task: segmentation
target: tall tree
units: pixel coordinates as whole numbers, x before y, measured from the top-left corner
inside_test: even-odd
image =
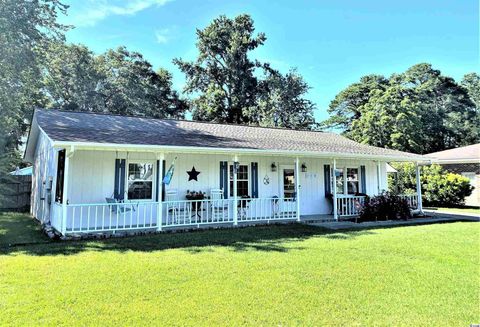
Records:
[[[313,116],[313,111],[315,106],[312,102],[304,97],[310,88],[301,75],[294,69],[284,75],[275,71],[270,71],[265,79],[261,81],[259,86],[258,105],[253,108],[250,113],[250,121],[257,122],[260,126],[310,129],[315,126],[315,120]]]
[[[474,103],[476,108],[477,115],[480,114],[480,75],[477,73],[469,73],[464,76],[461,82],[461,84],[467,91],[470,98]]]
[[[35,1],[21,0],[1,0],[0,5],[0,153],[0,178],[5,177],[7,172],[15,167],[19,162],[19,154],[18,147],[21,142],[21,137],[25,134],[34,106],[43,105],[45,100],[40,91],[41,71],[40,64],[43,60],[42,54],[49,43],[55,40],[63,40],[63,33],[68,27],[57,23],[56,19],[59,12],[65,13],[67,7],[57,0],[39,0]],[[3,183],[0,183],[0,195],[2,190]]]
[[[419,64],[413,66],[401,74],[393,74],[388,80],[382,77],[366,76],[337,95],[330,105],[329,111],[333,116],[323,123],[324,127],[342,128],[346,136],[363,143],[419,153],[427,153],[478,142],[480,138],[479,131],[480,122],[475,107],[465,87],[460,86],[452,78],[442,75],[440,71],[433,69],[430,64]]]
[[[322,127],[340,129],[347,134],[351,131],[353,122],[360,117],[362,108],[369,100],[374,91],[384,91],[388,84],[388,79],[380,75],[368,75],[361,78],[360,81],[349,86],[340,92],[329,105],[328,112],[330,114],[330,118],[320,124]]]
[[[124,47],[120,47],[114,50],[110,50],[96,57],[87,47],[80,45],[69,45],[62,43],[56,43],[51,47],[46,65],[45,92],[52,100],[52,107],[69,110],[104,112],[161,118],[169,117],[183,118],[187,105],[172,88],[172,75],[162,68],[155,72],[149,62],[139,53],[129,51]]]
[[[193,115],[194,119],[234,123],[250,123],[248,112],[256,105],[256,97],[258,81],[254,74],[255,68],[261,66],[258,62],[251,60],[248,55],[253,50],[264,43],[266,38],[262,32],[254,36],[254,23],[251,17],[247,15],[240,15],[232,19],[222,16],[216,19],[203,30],[197,30],[197,36],[198,40],[196,45],[199,52],[198,58],[193,62],[188,62],[175,58],[174,63],[186,74],[187,84],[185,90],[189,94],[199,94],[193,101],[194,110]]]

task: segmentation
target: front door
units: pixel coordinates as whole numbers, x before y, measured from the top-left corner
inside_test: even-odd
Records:
[[[295,171],[294,166],[281,166],[280,173],[280,198],[284,198],[283,199],[280,210],[283,212],[293,212],[295,209],[295,200],[296,196],[295,191]]]
[[[288,199],[296,197],[295,196],[295,171],[293,166],[282,166],[281,169],[281,179],[280,186],[281,188],[280,193],[280,197]]]

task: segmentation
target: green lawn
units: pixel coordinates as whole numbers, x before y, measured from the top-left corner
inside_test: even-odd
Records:
[[[268,325],[385,325],[464,326],[480,322],[480,223],[455,223],[342,232],[333,233],[319,228],[300,225],[271,226],[155,235],[97,241],[40,244],[6,247],[3,238],[8,236],[0,234],[0,292],[0,325]],[[27,218],[0,214],[0,226],[6,221]]]
[[[449,207],[451,208],[443,207],[434,207],[424,208],[428,210],[441,211],[455,213],[461,214],[462,213],[475,213],[480,215],[480,208],[478,207],[467,206],[463,207]]]

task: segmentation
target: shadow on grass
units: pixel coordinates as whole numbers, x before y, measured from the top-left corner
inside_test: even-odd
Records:
[[[215,246],[224,246],[236,252],[250,251],[273,252],[285,253],[294,250],[301,250],[305,248],[294,245],[296,241],[300,241],[315,237],[323,237],[340,240],[352,239],[363,235],[374,234],[374,232],[366,230],[345,231],[339,232],[317,227],[294,223],[263,226],[201,230],[185,232],[152,234],[132,236],[120,238],[113,238],[92,240],[70,241],[59,241],[46,243],[5,246],[0,246],[0,254],[16,254],[21,253],[29,255],[47,256],[56,255],[72,255],[86,251],[108,251],[125,252],[129,251],[148,252],[172,249],[182,249],[193,254],[213,251]]]

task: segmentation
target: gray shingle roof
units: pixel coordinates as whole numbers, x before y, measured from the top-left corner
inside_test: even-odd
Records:
[[[456,161],[465,160],[476,160],[480,161],[480,143],[467,146],[452,149],[431,153],[426,155],[426,156],[440,160],[458,160]]]
[[[66,142],[84,142],[164,146],[177,146],[211,148],[229,148],[262,150],[269,151],[335,153],[374,156],[387,156],[408,158],[422,160],[421,156],[403,152],[360,144],[344,137],[333,133],[258,127],[176,120],[144,118],[103,114],[37,109],[35,115],[38,124],[53,141]]]

